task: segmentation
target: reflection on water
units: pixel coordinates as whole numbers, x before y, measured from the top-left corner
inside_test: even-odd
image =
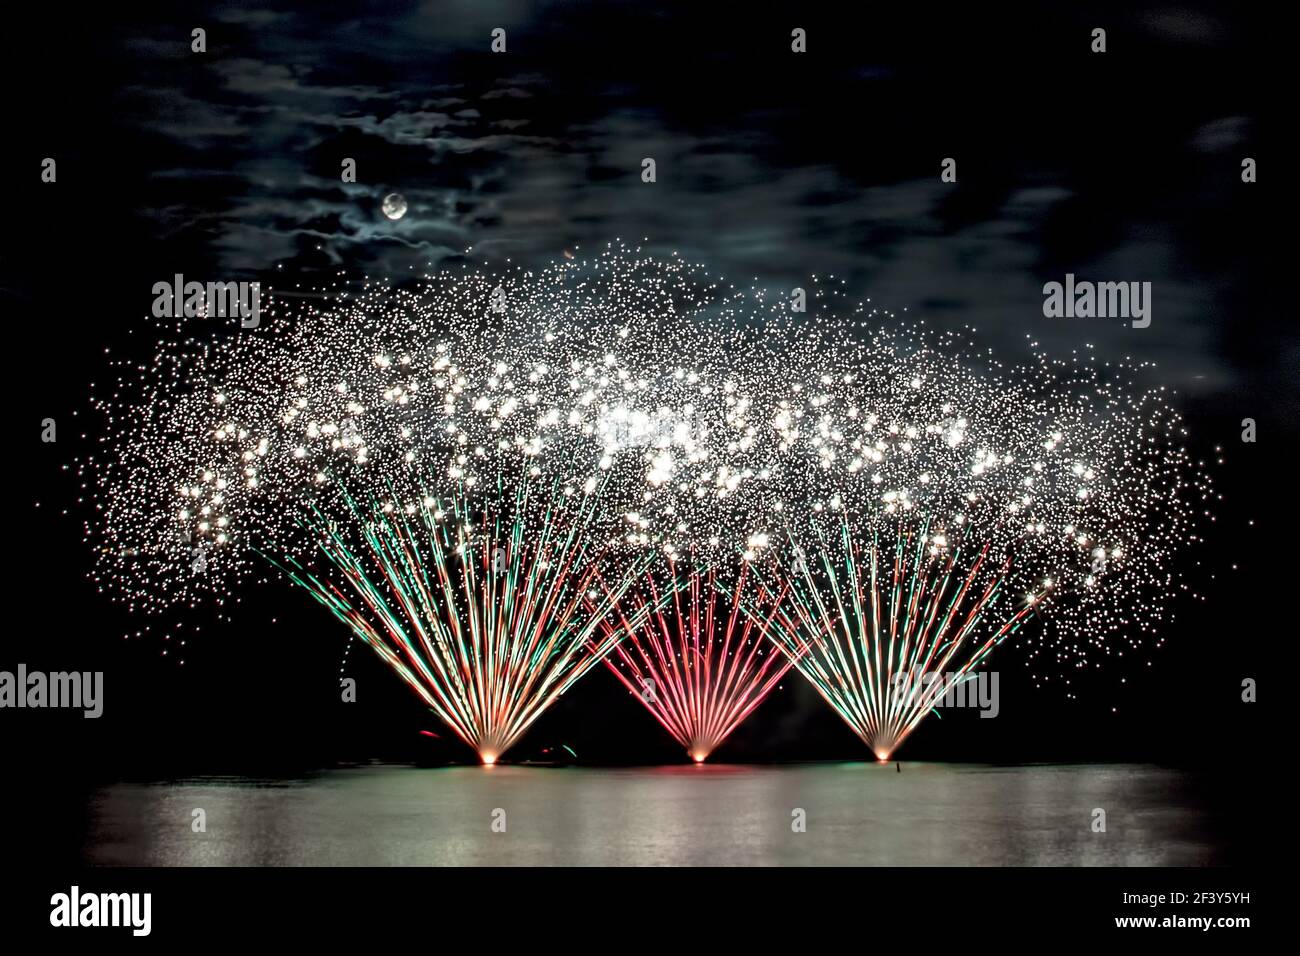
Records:
[[[1218,851],[1184,777],[1176,771],[1134,765],[997,767],[947,764],[905,764],[900,774],[890,765],[852,763],[785,766],[726,766],[596,769],[505,766],[422,769],[389,766],[327,772],[309,779],[271,783],[241,778],[214,778],[158,785],[117,785],[101,791],[94,801],[85,858],[91,863],[141,865],[1198,865],[1217,863]],[[1092,833],[1093,808],[1106,810],[1106,833]],[[193,810],[206,811],[206,833],[192,833]],[[806,833],[791,831],[796,808],[806,812]],[[497,809],[505,811],[505,833],[492,831]]]

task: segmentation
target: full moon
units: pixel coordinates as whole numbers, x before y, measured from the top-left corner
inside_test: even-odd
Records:
[[[397,220],[402,218],[407,211],[408,205],[404,196],[399,193],[391,193],[384,197],[382,204],[382,210],[385,216],[391,220]]]

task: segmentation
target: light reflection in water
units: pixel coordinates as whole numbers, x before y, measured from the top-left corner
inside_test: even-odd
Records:
[[[307,779],[271,783],[243,778],[214,778],[157,785],[118,785],[102,790],[93,804],[86,858],[96,864],[159,865],[1204,865],[1218,862],[1217,850],[1185,778],[1176,771],[1132,765],[1000,767],[911,763],[899,773],[892,764],[856,763],[779,766],[712,765],[630,769],[550,768],[511,766],[418,769],[386,766],[328,772]],[[1107,833],[1091,832],[1092,810],[1106,809]],[[190,829],[196,807],[206,813],[206,833]],[[794,810],[806,811],[806,832],[792,832]],[[495,810],[504,810],[505,833],[492,830]]]

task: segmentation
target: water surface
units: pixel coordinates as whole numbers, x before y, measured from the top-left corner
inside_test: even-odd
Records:
[[[1209,822],[1185,774],[1142,765],[997,766],[912,763],[897,771],[893,765],[840,763],[775,766],[696,766],[612,769],[511,766],[422,769],[385,766],[329,771],[305,779],[271,782],[246,778],[207,778],[160,784],[119,784],[98,791],[92,803],[85,858],[93,864],[128,865],[1204,865],[1222,862]],[[194,809],[205,810],[207,832],[193,833]],[[1106,812],[1106,833],[1092,831],[1096,808]],[[806,832],[791,828],[802,809]]]

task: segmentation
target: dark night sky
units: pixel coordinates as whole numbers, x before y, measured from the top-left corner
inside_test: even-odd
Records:
[[[436,727],[411,696],[358,648],[350,666],[364,691],[355,707],[339,705],[335,686],[344,635],[302,594],[253,593],[226,623],[189,636],[183,670],[155,638],[122,641],[138,628],[87,584],[75,485],[60,468],[82,450],[74,411],[87,416],[88,383],[104,373],[104,348],[148,358],[150,285],[173,274],[313,282],[335,272],[392,276],[474,255],[532,264],[621,237],[679,253],[739,282],[788,287],[812,273],[842,275],[856,294],[939,326],[974,324],[1004,360],[1021,358],[1027,334],[1058,355],[1092,342],[1102,354],[1158,361],[1154,380],[1180,391],[1197,449],[1227,448],[1217,523],[1186,569],[1212,600],[1180,606],[1175,632],[1153,671],[1073,705],[1023,685],[1014,651],[1005,659],[1002,720],[930,719],[906,747],[911,759],[1143,759],[1190,764],[1259,753],[1267,719],[1238,700],[1241,677],[1265,678],[1292,626],[1279,603],[1278,539],[1295,540],[1282,465],[1296,437],[1299,336],[1275,293],[1281,159],[1270,159],[1268,20],[1227,5],[1093,5],[1073,14],[1052,3],[889,12],[878,5],[662,5],[465,2],[369,4],[365,18],[289,5],[143,5],[39,23],[8,38],[31,63],[5,138],[21,215],[9,223],[0,286],[17,343],[9,358],[21,436],[35,442],[40,418],[57,418],[61,440],[14,457],[22,487],[13,502],[22,533],[1,667],[105,670],[106,717],[22,713],[3,717],[38,757],[88,776],[316,766],[345,758],[466,759],[469,752],[415,734]],[[591,761],[679,760],[677,748],[605,672],[597,669],[534,728],[515,757],[564,741]],[[717,756],[722,760],[864,757],[860,744],[794,675]],[[1155,284],[1153,325],[1044,319],[1041,285],[1066,273]],[[402,222],[384,220],[378,201],[398,189],[412,205]],[[1109,53],[1088,53],[1091,27],[1108,28]],[[1261,183],[1240,182],[1241,157],[1259,159]],[[39,161],[58,157],[58,184],[39,183]],[[942,157],[958,158],[959,184],[938,181]],[[809,54],[788,52],[793,26],[808,29]],[[191,27],[208,29],[208,53],[189,53]],[[508,54],[488,53],[490,30],[508,30]],[[1240,442],[1240,419],[1258,419],[1259,443]],[[359,183],[340,183],[340,160],[357,159]],[[643,156],[659,163],[655,186],[638,178]]]

